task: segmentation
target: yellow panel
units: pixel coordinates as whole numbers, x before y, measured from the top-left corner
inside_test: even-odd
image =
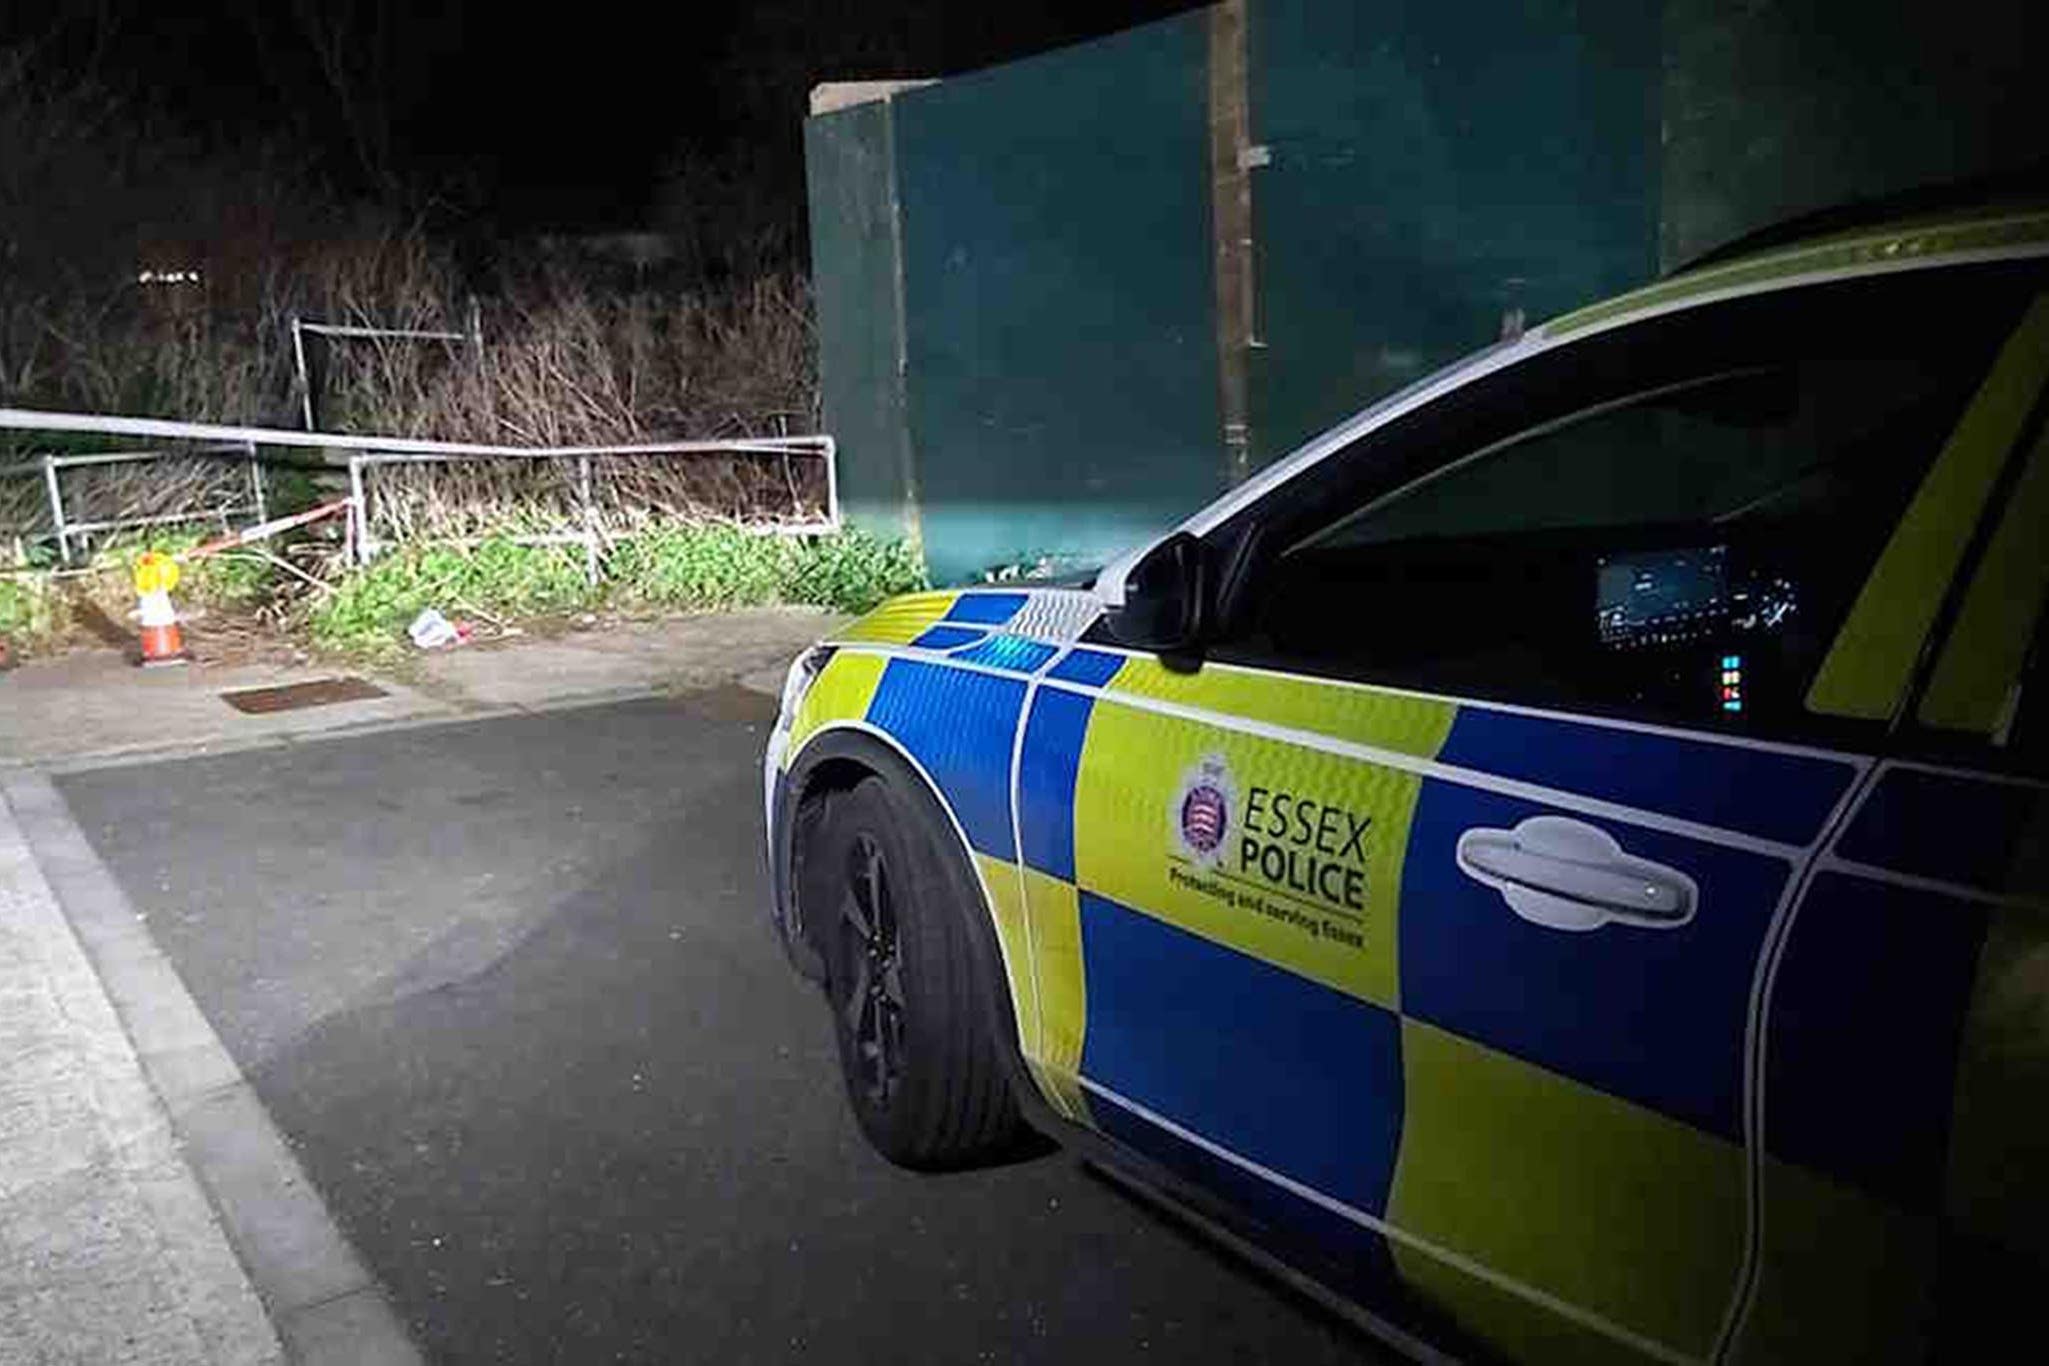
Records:
[[[1699,1357],[1711,1348],[1735,1284],[1745,1232],[1745,1163],[1741,1146],[1413,1019],[1403,1020],[1405,1103],[1402,1142],[1388,1208],[1391,1224],[1678,1353]],[[1467,1328],[1517,1354],[1558,1338],[1541,1318],[1452,1278],[1439,1277],[1445,1308]]]
[[[786,766],[812,734],[828,723],[863,718],[876,690],[887,661],[884,657],[840,651],[831,658],[805,695],[793,723],[785,760]]]
[[[1009,993],[1018,1030],[1020,1046],[1027,1058],[1034,1053],[1040,1030],[1037,995],[1033,984],[1022,891],[1017,865],[976,852],[974,857],[984,882],[989,889]]]
[[[1858,595],[1807,693],[1806,706],[1816,712],[1873,720],[1891,718],[1904,696],[1911,671],[1999,472],[2049,374],[2049,295],[2035,298],[1929,470]]]
[[[1108,684],[1109,690],[1173,702],[1233,717],[1259,721],[1421,757],[1433,757],[1444,742],[1457,709],[1454,704],[1385,691],[1212,664],[1190,672],[1173,672],[1151,658],[1135,657],[1127,660]]]
[[[1640,1366],[1651,1357],[1615,1337],[1561,1315],[1529,1298],[1498,1286],[1428,1252],[1392,1239],[1389,1244],[1399,1276],[1426,1302],[1447,1307],[1466,1329],[1504,1349],[1508,1359],[1534,1366]]]
[[[1075,863],[1079,887],[1363,1000],[1397,1008],[1396,920],[1404,852],[1421,778],[1400,770],[1118,704],[1106,694],[1091,711],[1076,788]],[[1450,705],[1434,704],[1445,714],[1434,726],[1448,730]]]
[[[840,631],[834,638],[839,641],[908,644],[943,617],[959,596],[956,592],[932,591],[904,595],[891,599]]]
[[[1907,1363],[1929,1361],[1930,1282],[1934,1268],[1934,1220],[1912,1218],[1871,1198],[1793,1164],[1767,1156],[1763,1173],[1764,1216],[1757,1292],[1729,1358],[1742,1366],[1789,1362]]]
[[[1919,708],[1919,720],[1930,726],[1992,734],[2000,725],[2021,672],[2049,586],[2049,431],[2043,432],[2034,445],[1973,579]]]
[[[1086,1029],[1086,992],[1077,889],[1071,884],[1028,867],[1024,871],[1026,914],[1030,924],[1041,1027],[1034,1071],[1047,1098],[1064,1117],[1084,1123],[1092,1122],[1077,1078]]]

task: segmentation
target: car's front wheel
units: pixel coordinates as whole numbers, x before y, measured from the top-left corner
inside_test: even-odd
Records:
[[[830,797],[803,858],[805,918],[823,955],[843,1077],[854,1112],[866,1137],[890,1161],[913,1168],[957,1167],[1000,1156],[1015,1143],[1022,1122],[983,1008],[975,947],[961,913],[965,895],[980,899],[954,855],[940,844],[917,806],[883,778],[870,777]]]

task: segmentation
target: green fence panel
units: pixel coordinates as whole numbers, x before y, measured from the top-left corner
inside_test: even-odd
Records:
[[[923,547],[935,581],[955,581],[997,565],[1041,558],[1082,563],[1112,553],[1194,511],[1220,490],[1221,472],[1208,197],[1207,16],[1200,12],[902,94],[893,99],[902,230],[910,428],[914,438]]]
[[[2042,54],[2049,49],[2049,5],[2037,0],[1805,0],[1731,6],[1724,0],[1665,0],[1664,264],[1669,269],[1758,228],[1835,205],[2032,168],[2037,187],[2049,179],[2049,81],[2043,78]]]
[[[1250,374],[1253,455],[1268,462],[1379,397],[1500,335],[1505,314],[1520,309],[1531,322],[1648,279],[1656,268],[1660,67],[1658,6],[1637,0],[1537,0],[1476,6],[1432,0],[1381,0],[1354,4],[1312,0],[1250,0],[1249,79],[1253,139],[1267,148],[1268,164],[1254,172],[1257,349]]]
[[[902,340],[890,102],[878,100],[809,119],[805,125],[807,185],[819,343],[821,395],[827,430],[836,436],[841,510],[850,523],[890,536],[916,532],[915,482],[899,362]]]

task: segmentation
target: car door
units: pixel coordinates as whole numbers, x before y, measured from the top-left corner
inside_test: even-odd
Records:
[[[1763,1362],[1827,1357],[1872,1362],[1997,1359],[2033,1334],[2034,1299],[2049,1279],[2049,1105],[2049,706],[2042,623],[2049,564],[2049,442],[2041,424],[2045,376],[2049,376],[2049,306],[2039,300],[1983,391],[2004,410],[1989,414],[1976,461],[1947,484],[1931,476],[1916,503],[1960,505],[1933,558],[1902,534],[1886,549],[1903,564],[1874,574],[1890,591],[1869,596],[1870,612],[1921,613],[1950,623],[1939,650],[1860,670],[1846,699],[1899,717],[1878,764],[1807,878],[1764,991],[1762,1216],[1754,1283],[1736,1318],[1734,1360]]]
[[[1880,548],[2013,324],[2012,281],[1983,271],[1968,282],[1856,281],[1702,308],[1546,351],[1373,432],[1208,537],[1225,575],[1218,636],[1205,660],[1162,660],[1098,639],[1055,664],[1032,697],[1016,792],[1041,1001],[1067,1002],[1040,1064],[1092,1122],[1335,1257],[1369,1286],[1396,1280],[1440,1327],[1527,1359],[1706,1359],[1716,1351],[1751,1259],[1754,1000],[1764,951],[1802,872],[1863,774],[1882,719],[1810,705],[1809,690]],[[1913,308],[1939,355],[1881,344],[1877,321]]]

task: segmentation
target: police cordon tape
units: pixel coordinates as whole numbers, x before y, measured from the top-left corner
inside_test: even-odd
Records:
[[[281,533],[344,512],[352,506],[353,499],[344,497],[301,512],[263,522],[231,532],[195,547],[177,556],[182,561],[191,561],[266,539]]]

